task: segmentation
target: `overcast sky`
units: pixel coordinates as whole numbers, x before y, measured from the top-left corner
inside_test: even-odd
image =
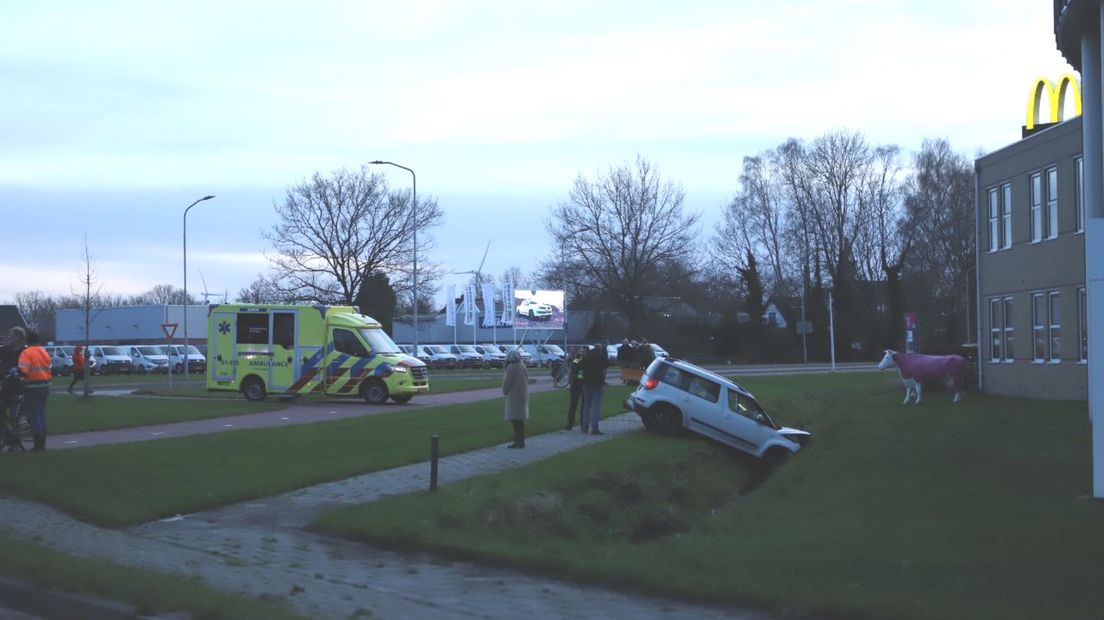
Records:
[[[104,292],[135,294],[162,282],[182,286],[182,218],[185,207],[207,193],[218,197],[193,209],[188,218],[188,290],[234,293],[267,269],[261,230],[274,224],[273,205],[290,185],[314,173],[384,158],[416,170],[419,196],[436,196],[446,218],[423,257],[459,272],[475,268],[489,238],[491,245],[484,271],[497,275],[512,265],[528,273],[551,251],[543,223],[550,205],[565,198],[576,175],[593,177],[640,154],[658,164],[661,174],[685,187],[687,209],[702,212],[707,234],[735,189],[741,160],[793,137],[808,140],[840,127],[863,132],[872,144],[895,143],[911,154],[926,137],[947,137],[955,149],[972,156],[1018,140],[1032,81],[1071,70],[1055,49],[1050,1],[1034,0],[625,1],[187,2],[5,2],[0,5],[0,231],[0,303],[30,289],[65,295],[77,286],[86,236]],[[409,173],[386,167],[392,186],[408,187]]]

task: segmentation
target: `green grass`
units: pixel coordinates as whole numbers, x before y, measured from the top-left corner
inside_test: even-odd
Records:
[[[237,619],[267,618],[285,620],[301,618],[276,600],[251,598],[224,592],[204,585],[196,580],[171,576],[157,572],[122,566],[100,560],[90,560],[66,555],[32,543],[25,542],[0,534],[0,545],[5,550],[0,556],[0,575],[32,584],[37,588],[87,595],[133,605],[145,615],[184,611],[191,612],[195,617]]]
[[[512,436],[504,417],[504,398],[474,403],[409,410],[331,422],[230,432],[186,438],[53,451],[32,455],[7,454],[0,456],[0,489],[58,507],[84,519],[101,525],[122,526],[285,492],[296,488],[427,460],[431,434],[439,434],[441,456],[504,443]],[[531,417],[526,431],[529,435],[561,429],[565,421],[566,390],[531,395]],[[628,389],[611,386],[602,404],[605,416],[617,412]]]
[[[1032,401],[974,395],[954,406],[945,392],[931,392],[921,407],[900,405],[901,385],[886,374],[748,378],[744,380],[781,424],[808,426],[814,441],[749,494],[745,487],[757,474],[758,463],[691,436],[667,438],[639,434],[591,446],[497,475],[345,509],[322,518],[313,528],[391,547],[427,550],[695,600],[760,606],[782,616],[806,614],[850,618],[1098,618],[1104,597],[1097,583],[1104,572],[1104,504],[1085,498],[1090,488],[1089,431],[1084,403]]]
[[[158,424],[238,415],[286,408],[286,404],[277,402],[253,403],[243,399],[219,401],[204,401],[164,398],[145,398],[106,396],[77,397],[55,393],[50,396],[47,403],[47,425],[51,435],[135,427]]]
[[[165,386],[139,389],[136,393],[144,395],[152,395],[170,397],[192,397],[207,398],[240,399],[241,395],[233,391],[208,391],[205,384],[194,384],[176,385],[171,391]],[[478,378],[462,379],[435,379],[431,377],[429,393],[436,394],[482,389],[501,386],[502,382],[501,378],[485,379]],[[310,402],[313,396],[308,396],[300,399],[304,402]],[[269,399],[276,400],[271,395]]]

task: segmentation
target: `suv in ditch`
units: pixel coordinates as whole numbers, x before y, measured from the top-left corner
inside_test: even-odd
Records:
[[[660,358],[651,362],[638,387],[625,401],[625,405],[640,416],[646,429],[663,433],[673,433],[684,428],[761,459],[774,451],[797,452],[810,436],[807,431],[779,426],[765,412],[751,393],[734,382],[687,362],[672,358]]]

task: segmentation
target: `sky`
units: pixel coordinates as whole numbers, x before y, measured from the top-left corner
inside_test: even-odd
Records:
[[[270,269],[261,232],[276,223],[274,208],[289,187],[316,173],[387,159],[415,170],[419,197],[435,197],[446,216],[418,257],[455,272],[474,270],[490,241],[484,272],[496,275],[515,265],[527,274],[554,251],[544,225],[551,206],[566,199],[576,177],[593,178],[642,155],[685,190],[685,209],[702,214],[702,252],[722,209],[735,192],[742,159],[794,138],[810,140],[838,128],[862,132],[871,144],[897,144],[910,154],[927,138],[946,137],[955,149],[972,157],[1018,140],[1033,80],[1072,71],[1054,47],[1051,1],[1035,0],[605,1],[554,1],[258,2],[46,2],[0,2],[0,249],[0,303],[10,303],[21,290],[65,295],[79,288],[86,244],[103,292],[130,295],[163,283],[183,286],[183,210],[202,195],[216,195],[187,215],[188,292],[234,293]],[[407,188],[412,177],[400,168],[380,167],[392,188]],[[453,274],[441,282],[461,284],[470,276]]]

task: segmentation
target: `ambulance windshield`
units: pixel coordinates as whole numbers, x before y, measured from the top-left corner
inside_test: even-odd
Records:
[[[358,330],[360,335],[364,341],[369,347],[372,353],[377,354],[401,354],[401,350],[382,329],[362,328]]]

